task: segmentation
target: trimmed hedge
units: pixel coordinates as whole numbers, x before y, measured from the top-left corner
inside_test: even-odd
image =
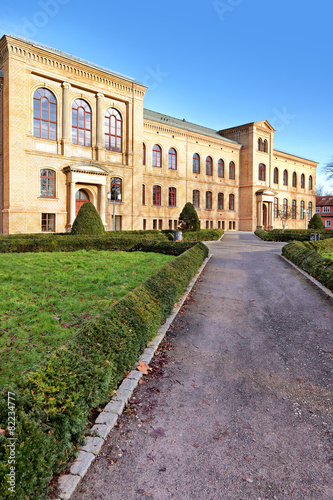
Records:
[[[208,254],[208,249],[203,243],[197,243],[154,273],[139,286],[97,317],[85,323],[74,341],[61,348],[43,365],[19,378],[13,386],[2,389],[3,398],[0,402],[0,429],[6,429],[8,422],[7,391],[15,392],[16,430],[16,487],[15,500],[47,499],[48,486],[53,474],[64,468],[69,458],[74,455],[84,438],[90,410],[108,402],[114,390],[135,362],[147,344],[156,334],[159,327],[165,320]],[[9,456],[9,436],[7,432],[0,434],[0,498],[10,499],[14,496],[7,489],[7,479]],[[181,248],[177,242],[176,247]]]
[[[318,230],[285,230],[284,234],[281,230],[276,230],[276,229],[269,231],[259,229],[254,232],[258,237],[265,241],[283,242],[296,241],[309,241],[311,234],[315,232],[319,232],[321,240],[333,238],[333,231],[324,230],[326,231]]]
[[[333,292],[333,263],[332,259],[324,258],[321,253],[333,251],[333,240],[331,239],[324,242],[289,243],[282,248],[282,255],[294,263],[299,267],[314,277]]]

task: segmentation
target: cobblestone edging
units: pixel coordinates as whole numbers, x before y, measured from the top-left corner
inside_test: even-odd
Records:
[[[327,295],[332,299],[333,299],[333,292],[331,291],[321,283],[315,278],[288,259],[282,255],[280,255],[282,259],[292,266],[298,271],[305,277],[319,288]]]
[[[136,370],[132,370],[119,386],[117,392],[99,415],[90,431],[92,435],[87,437],[85,445],[81,449],[75,461],[70,468],[70,474],[60,476],[58,483],[59,492],[58,495],[58,500],[69,500],[76,489],[79,483],[100,451],[108,435],[116,423],[118,418],[122,413],[125,405],[130,398],[139,381],[143,376],[142,372]],[[191,281],[187,289],[166,321],[159,329],[157,334],[154,338],[147,346],[142,355],[139,357],[137,365],[141,362],[147,364],[149,364],[169,328],[206,265],[212,256],[211,254],[205,260],[197,273]]]

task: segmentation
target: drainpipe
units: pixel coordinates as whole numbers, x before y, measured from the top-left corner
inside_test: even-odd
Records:
[[[185,203],[187,203],[187,196],[188,196],[187,192],[188,186],[187,187],[188,181],[188,137],[186,133],[186,181],[185,198]]]
[[[0,173],[1,177],[0,181],[1,185],[1,189],[0,212],[0,234],[3,234],[3,220],[4,198],[4,134],[3,127],[4,123],[3,116],[3,81],[0,84],[0,116],[1,114],[0,123],[1,130],[0,143],[1,166],[0,167],[1,171]],[[4,77],[0,69],[0,71],[0,78]]]

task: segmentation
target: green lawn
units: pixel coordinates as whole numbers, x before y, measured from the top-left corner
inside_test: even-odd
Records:
[[[0,254],[0,384],[14,375],[28,369],[39,363],[58,347],[75,336],[78,326],[84,321],[94,316],[137,286],[147,277],[173,257],[154,253],[91,251],[82,251],[67,253],[38,253]]]

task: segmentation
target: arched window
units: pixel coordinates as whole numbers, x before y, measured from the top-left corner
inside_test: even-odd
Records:
[[[155,144],[153,148],[153,167],[162,167],[162,151],[160,146],[156,144]]]
[[[219,159],[218,164],[218,177],[223,178],[224,178],[224,163],[223,159]]]
[[[286,169],[285,169],[283,173],[283,185],[287,186],[288,184],[288,173]]]
[[[157,185],[154,185],[153,188],[153,205],[156,206],[161,206],[161,186]]]
[[[200,208],[200,194],[199,190],[193,190],[193,204],[195,208]]]
[[[105,148],[110,151],[121,152],[122,150],[122,117],[118,110],[114,108],[107,108],[105,115]]]
[[[110,180],[110,184],[111,196],[110,201],[122,201],[122,179],[117,177],[112,177]]]
[[[304,219],[305,213],[305,204],[303,200],[301,201],[300,202],[300,219]]]
[[[200,157],[196,152],[193,156],[193,173],[198,174],[200,174]]]
[[[143,165],[146,165],[146,147],[145,143],[143,143],[142,158]]]
[[[309,177],[309,190],[312,190],[313,188],[313,180],[311,174]]]
[[[279,172],[277,167],[274,168],[273,177],[273,182],[274,184],[278,184],[279,180]]]
[[[266,168],[265,164],[261,163],[259,165],[259,180],[261,181],[265,181],[266,175]]]
[[[266,138],[263,143],[263,150],[264,152],[268,152],[268,142]]]
[[[262,143],[262,138],[259,138],[258,141],[258,151],[262,151],[263,141]]]
[[[293,172],[292,177],[292,187],[295,187],[296,189],[297,185],[297,176],[296,172]]]
[[[206,209],[212,209],[212,193],[211,191],[207,191],[206,194]]]
[[[235,180],[235,164],[232,160],[229,164],[229,179]]]
[[[145,205],[146,203],[146,188],[145,184],[142,184],[142,205]]]
[[[292,219],[296,219],[296,200],[293,199],[292,202]]]
[[[57,103],[54,94],[46,88],[39,88],[34,92],[33,101],[33,121],[34,137],[44,138],[45,139],[56,140],[57,114]]]
[[[312,202],[309,202],[308,205],[308,218],[311,219],[312,215]]]
[[[305,176],[303,173],[301,176],[301,188],[304,189],[305,189]]]
[[[88,103],[81,99],[76,99],[72,105],[72,140],[73,144],[91,147],[91,132],[92,130],[91,109]]]
[[[206,161],[206,175],[211,176],[213,175],[213,161],[211,157],[209,156],[207,156]]]
[[[218,193],[218,210],[223,210],[224,208],[224,194],[222,193]]]
[[[285,197],[283,200],[283,217],[286,218],[287,218],[288,208],[288,201]]]
[[[275,197],[274,200],[274,218],[277,219],[278,215],[278,198]]]
[[[170,148],[168,154],[168,168],[174,170],[178,169],[177,168],[177,153],[175,149],[174,148]]]
[[[170,187],[169,190],[169,206],[172,207],[176,207],[176,188],[172,187]]]
[[[235,210],[235,198],[234,194],[230,194],[229,197],[229,210]]]
[[[48,169],[41,169],[40,172],[40,196],[43,197],[49,197],[54,198],[55,196],[55,187],[56,175],[55,171]]]

